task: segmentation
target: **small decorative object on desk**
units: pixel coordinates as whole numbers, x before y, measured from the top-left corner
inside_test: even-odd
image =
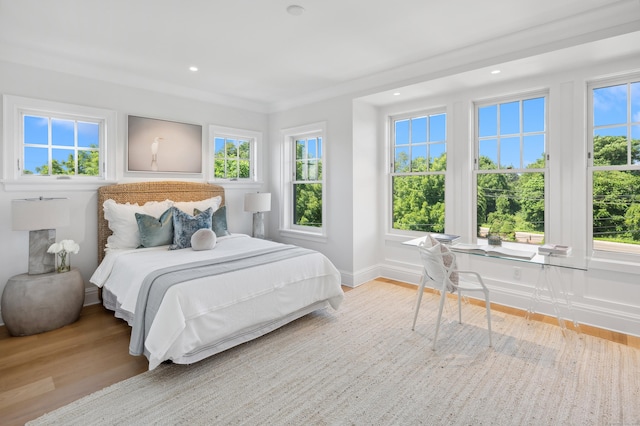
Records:
[[[79,251],[79,245],[72,240],[62,240],[61,242],[52,244],[48,249],[48,253],[52,253],[57,254],[57,272],[67,272],[71,270],[70,261],[70,253],[77,254]]]
[[[502,239],[500,235],[500,230],[502,225],[501,222],[494,221],[491,225],[487,235],[487,241],[490,246],[502,246]]]
[[[570,246],[554,244],[545,244],[538,247],[538,253],[542,255],[563,255],[565,256],[571,254],[571,248]]]

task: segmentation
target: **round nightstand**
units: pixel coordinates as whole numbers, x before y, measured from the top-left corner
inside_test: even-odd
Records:
[[[7,329],[12,336],[25,336],[40,333],[58,328],[74,322],[78,319],[83,306],[85,293],[84,284],[81,274],[76,268],[72,268],[70,272],[60,273],[56,272],[36,275],[23,274],[14,276],[9,279],[2,294],[1,305],[2,316]]]

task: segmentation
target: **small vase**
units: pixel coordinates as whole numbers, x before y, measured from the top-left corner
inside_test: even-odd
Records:
[[[58,273],[61,273],[70,271],[70,253],[60,253],[57,257],[58,261],[57,270]]]
[[[491,234],[489,235],[488,236],[488,244],[492,246],[501,246],[502,243],[501,238],[499,235]]]

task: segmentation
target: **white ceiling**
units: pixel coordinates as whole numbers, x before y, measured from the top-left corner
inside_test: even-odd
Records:
[[[640,0],[245,0],[0,0],[0,59],[217,102],[264,111],[281,109],[308,101],[349,93],[369,94],[508,62],[534,57],[563,49],[562,60],[567,60],[574,47],[584,49],[599,40],[640,31]],[[640,54],[640,44],[635,36],[622,48],[614,49],[617,55]],[[302,5],[306,12],[299,16],[288,15],[286,8],[292,4]],[[188,71],[191,64],[199,67],[199,72]]]

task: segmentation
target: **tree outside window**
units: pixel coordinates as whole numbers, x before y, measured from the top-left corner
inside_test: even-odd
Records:
[[[251,152],[252,139],[247,139],[228,137],[214,137],[214,178],[219,179],[227,179],[232,180],[247,179],[251,179],[251,167],[252,163]]]
[[[302,137],[295,138],[295,177],[293,183],[293,224],[301,226],[317,227],[322,227],[322,146],[323,139],[321,135],[306,135]]]
[[[393,140],[393,163],[391,176],[392,190],[392,229],[432,232],[444,232],[445,220],[445,178],[447,157],[446,152],[446,114],[441,112],[430,114],[417,114],[392,118]]]
[[[23,151],[23,160],[22,175],[52,176],[59,175],[88,176],[100,176],[100,145],[102,123],[88,120],[61,118],[32,114],[23,114],[22,119]]]
[[[591,106],[592,148],[591,152],[592,162],[592,228],[593,248],[597,250],[620,252],[640,253],[640,81],[635,80],[620,84],[591,86]]]
[[[544,241],[545,223],[545,208],[546,142],[547,137],[546,114],[546,96],[542,95],[500,102],[476,105],[476,131],[477,221],[477,236],[483,238],[491,234],[497,235],[503,240],[534,244],[539,244]]]

